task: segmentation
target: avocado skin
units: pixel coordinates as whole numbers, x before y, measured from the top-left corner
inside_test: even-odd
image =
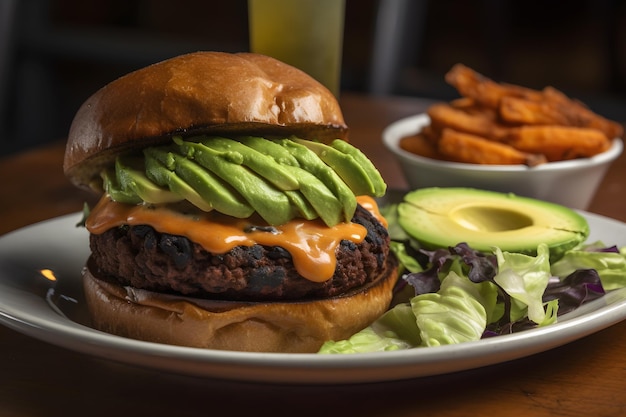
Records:
[[[537,247],[540,243],[546,243],[550,250],[551,262],[559,259],[564,252],[585,241],[589,235],[589,225],[584,217],[572,209],[556,204],[511,194],[468,188],[445,188],[431,187],[408,192],[398,207],[398,222],[405,232],[424,249],[432,250],[452,246],[463,242],[480,251],[491,252],[495,246],[505,251],[536,255]]]

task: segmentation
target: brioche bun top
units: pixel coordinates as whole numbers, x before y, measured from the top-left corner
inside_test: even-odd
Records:
[[[99,189],[99,175],[103,168],[111,164],[119,153],[169,142],[172,135],[187,135],[200,134],[284,136],[295,135],[305,139],[315,139],[325,142],[338,138],[347,139],[347,129],[337,100],[329,90],[304,72],[270,57],[249,53],[197,52],[172,58],[127,74],[104,86],[84,102],[76,114],[70,128],[64,162],[64,173],[76,186]]]

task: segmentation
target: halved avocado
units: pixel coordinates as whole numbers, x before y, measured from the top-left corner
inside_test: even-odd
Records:
[[[435,187],[416,190],[406,194],[403,201],[398,206],[398,222],[403,229],[425,249],[445,248],[464,242],[476,250],[490,253],[493,247],[498,247],[504,251],[524,253],[534,255],[539,243],[545,243],[549,246],[552,260],[560,258],[565,251],[586,240],[589,234],[589,227],[585,218],[574,210],[557,204],[516,195],[468,188],[439,188]]]

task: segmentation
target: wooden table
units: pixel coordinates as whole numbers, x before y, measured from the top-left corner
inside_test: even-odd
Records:
[[[142,415],[159,416],[252,415],[271,413],[275,415],[426,416],[483,416],[488,415],[551,416],[626,416],[626,321],[562,347],[511,362],[453,374],[396,382],[333,386],[270,385],[211,380],[163,373],[108,361],[44,343],[0,325],[0,416],[55,416],[78,415],[93,416]],[[39,221],[80,210],[84,201],[93,202],[93,197],[72,187],[62,175],[63,142],[0,160],[0,234]],[[351,140],[367,154],[379,168],[391,188],[402,188],[406,186],[398,167],[381,143],[381,130],[392,121],[424,111],[429,102],[406,98],[374,98],[345,94],[341,100],[346,120],[351,127]],[[626,201],[623,197],[626,187],[626,154],[614,163],[588,211],[626,221]]]

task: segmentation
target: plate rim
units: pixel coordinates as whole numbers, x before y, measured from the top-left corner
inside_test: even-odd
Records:
[[[587,312],[559,322],[550,326],[473,342],[429,348],[347,355],[291,354],[223,351],[167,345],[130,339],[101,332],[71,320],[54,312],[45,300],[28,291],[7,287],[0,281],[0,323],[32,337],[79,352],[128,364],[195,376],[255,382],[324,384],[376,382],[433,376],[482,367],[528,356],[563,345],[616,324],[626,318],[626,288],[611,292],[612,299],[607,296],[593,302],[602,305]],[[80,217],[83,213],[73,213],[32,224],[0,236],[0,248],[22,235],[35,233],[41,228],[65,227]],[[626,224],[601,215],[580,211],[592,223],[599,222],[626,229]],[[17,311],[6,304],[7,294],[17,297],[21,304],[35,310]],[[78,260],[77,280],[81,268]]]

